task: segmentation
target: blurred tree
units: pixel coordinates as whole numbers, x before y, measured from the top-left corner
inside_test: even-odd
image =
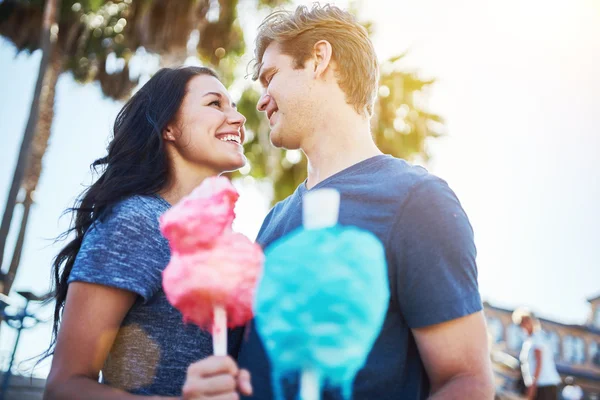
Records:
[[[439,116],[425,110],[426,104],[427,91],[435,81],[434,79],[425,80],[420,78],[417,73],[403,71],[400,62],[405,54],[391,58],[384,62],[381,67],[382,71],[379,84],[379,94],[375,108],[375,115],[372,120],[372,132],[376,143],[384,153],[409,160],[421,159],[424,163],[430,158],[426,146],[426,138],[436,138],[443,134],[443,119]]]
[[[39,103],[39,117],[26,167],[25,178],[16,184],[24,190],[24,218],[8,276],[3,292],[7,294],[18,267],[27,219],[33,199],[33,195],[41,174],[42,159],[47,147],[52,122],[55,86],[61,72],[70,72],[76,80],[83,83],[97,82],[105,95],[115,99],[126,99],[139,81],[139,72],[133,70],[131,63],[140,49],[160,57],[160,65],[167,66],[182,64],[189,55],[190,38],[196,35],[197,44],[194,52],[202,62],[216,68],[227,86],[234,82],[242,53],[246,50],[243,33],[237,16],[238,0],[112,0],[63,0],[53,32],[56,36],[56,44],[50,53],[42,94],[33,101]],[[434,81],[420,79],[417,74],[404,71],[400,68],[401,55],[383,63],[379,94],[372,125],[373,136],[384,153],[411,160],[418,156],[427,160],[426,138],[440,136],[443,121],[439,116],[426,112],[424,104],[427,89]],[[251,165],[250,174],[257,179],[267,179],[274,184],[274,201],[281,200],[291,193],[306,177],[306,161],[302,152],[277,149],[270,145],[268,121],[255,108],[260,94],[254,84],[247,85],[238,103],[239,110],[247,117],[248,139],[245,145],[246,154]],[[5,0],[0,3],[0,34],[13,43],[18,51],[32,52],[41,47],[42,11],[47,0]],[[9,197],[0,233],[0,267],[10,219],[5,223],[8,210],[12,216],[16,195]],[[256,0],[259,7],[268,9],[288,3],[291,0]],[[372,23],[364,23],[368,30],[372,29]]]
[[[238,0],[112,0],[63,0],[56,13],[56,23],[51,27],[56,43],[49,51],[48,62],[42,64],[44,79],[40,96],[34,96],[29,125],[35,134],[23,138],[33,141],[30,146],[25,142],[16,170],[13,188],[9,194],[0,231],[0,269],[3,264],[4,249],[19,189],[24,189],[23,216],[16,246],[2,292],[8,293],[17,271],[29,213],[42,169],[42,158],[46,151],[51,131],[56,83],[61,73],[70,72],[77,81],[83,83],[98,82],[103,93],[110,98],[121,100],[127,99],[138,83],[140,75],[132,72],[130,63],[139,49],[158,56],[162,66],[182,65],[188,55],[188,42],[194,31],[199,37],[196,53],[204,63],[216,67],[226,84],[233,82],[236,63],[245,49],[243,34],[237,16]],[[32,52],[41,48],[42,18],[44,6],[54,0],[5,0],[0,3],[0,35],[11,41],[18,51]],[[257,0],[257,6],[268,8],[283,4],[289,0]]]

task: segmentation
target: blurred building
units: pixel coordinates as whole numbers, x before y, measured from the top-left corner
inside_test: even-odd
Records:
[[[21,376],[17,375],[10,378],[10,385],[7,392],[4,396],[4,400],[42,400],[45,383],[45,379],[33,378],[26,376]],[[0,374],[0,383],[3,378],[3,374]]]
[[[590,306],[589,317],[585,323],[580,325],[571,325],[539,317],[542,329],[553,349],[558,370],[563,380],[568,376],[572,376],[577,384],[582,388],[585,394],[583,399],[600,400],[600,296],[588,299]],[[514,310],[496,307],[486,302],[484,307],[491,344],[492,358],[498,394],[500,398],[513,398],[518,399],[517,392],[520,375],[520,368],[518,358],[525,336],[521,329],[512,323],[511,315]]]

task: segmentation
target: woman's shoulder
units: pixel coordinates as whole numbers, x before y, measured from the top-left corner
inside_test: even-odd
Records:
[[[105,209],[98,219],[100,223],[112,225],[116,224],[129,223],[137,225],[143,224],[158,225],[158,219],[170,206],[165,200],[158,196],[150,195],[135,195],[126,198]]]
[[[168,242],[160,233],[159,224],[159,216],[168,209],[168,203],[163,204],[164,200],[147,196],[133,196],[114,204],[110,210],[106,210],[87,231],[85,235],[69,278],[69,282],[78,281],[107,285],[131,291],[139,294],[147,301],[161,288],[161,274],[169,260],[170,254]]]
[[[157,195],[134,195],[117,202],[113,207],[112,214],[121,216],[122,217],[148,217],[153,218],[158,215],[159,216],[163,214],[171,206],[163,199]]]
[[[105,209],[98,217],[89,228],[86,233],[86,241],[94,241],[105,236],[113,236],[120,234],[141,238],[152,238],[156,236],[160,236],[159,221],[160,216],[169,209],[169,204],[163,199],[157,196],[151,196],[135,195],[126,198]]]

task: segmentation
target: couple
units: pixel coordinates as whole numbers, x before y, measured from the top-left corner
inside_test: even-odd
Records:
[[[487,335],[478,288],[473,232],[461,205],[446,183],[420,168],[381,153],[372,140],[369,127],[378,83],[378,62],[367,33],[349,13],[328,5],[271,14],[260,27],[256,41],[256,67],[254,76],[265,88],[257,106],[269,119],[273,146],[301,150],[308,156],[308,179],[289,197],[275,206],[267,216],[256,240],[264,247],[301,225],[301,198],[313,188],[330,187],[341,193],[340,222],[372,231],[385,245],[392,296],[383,329],[354,385],[353,399],[492,399],[494,391],[487,342]],[[161,273],[171,257],[168,244],[159,232],[158,217],[206,178],[243,167],[244,116],[237,111],[226,89],[210,69],[194,67],[160,70],[123,108],[117,117],[107,156],[93,163],[105,169],[101,176],[82,196],[77,208],[74,226],[75,237],[58,255],[54,265],[56,286],[55,332],[61,323],[54,346],[54,358],[46,390],[46,399],[132,399],[140,397],[196,399],[272,399],[269,364],[253,325],[229,332],[229,357],[212,357],[211,335],[183,322],[180,313],[167,302],[161,287]]]

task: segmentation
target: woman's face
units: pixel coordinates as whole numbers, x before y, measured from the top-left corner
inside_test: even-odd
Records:
[[[165,130],[165,139],[173,143],[176,151],[180,157],[188,163],[213,170],[217,173],[236,170],[242,167],[246,162],[242,146],[245,136],[244,127],[245,117],[238,112],[227,91],[219,80],[209,75],[198,75],[190,80],[187,85],[187,92],[181,105],[175,121]]]

